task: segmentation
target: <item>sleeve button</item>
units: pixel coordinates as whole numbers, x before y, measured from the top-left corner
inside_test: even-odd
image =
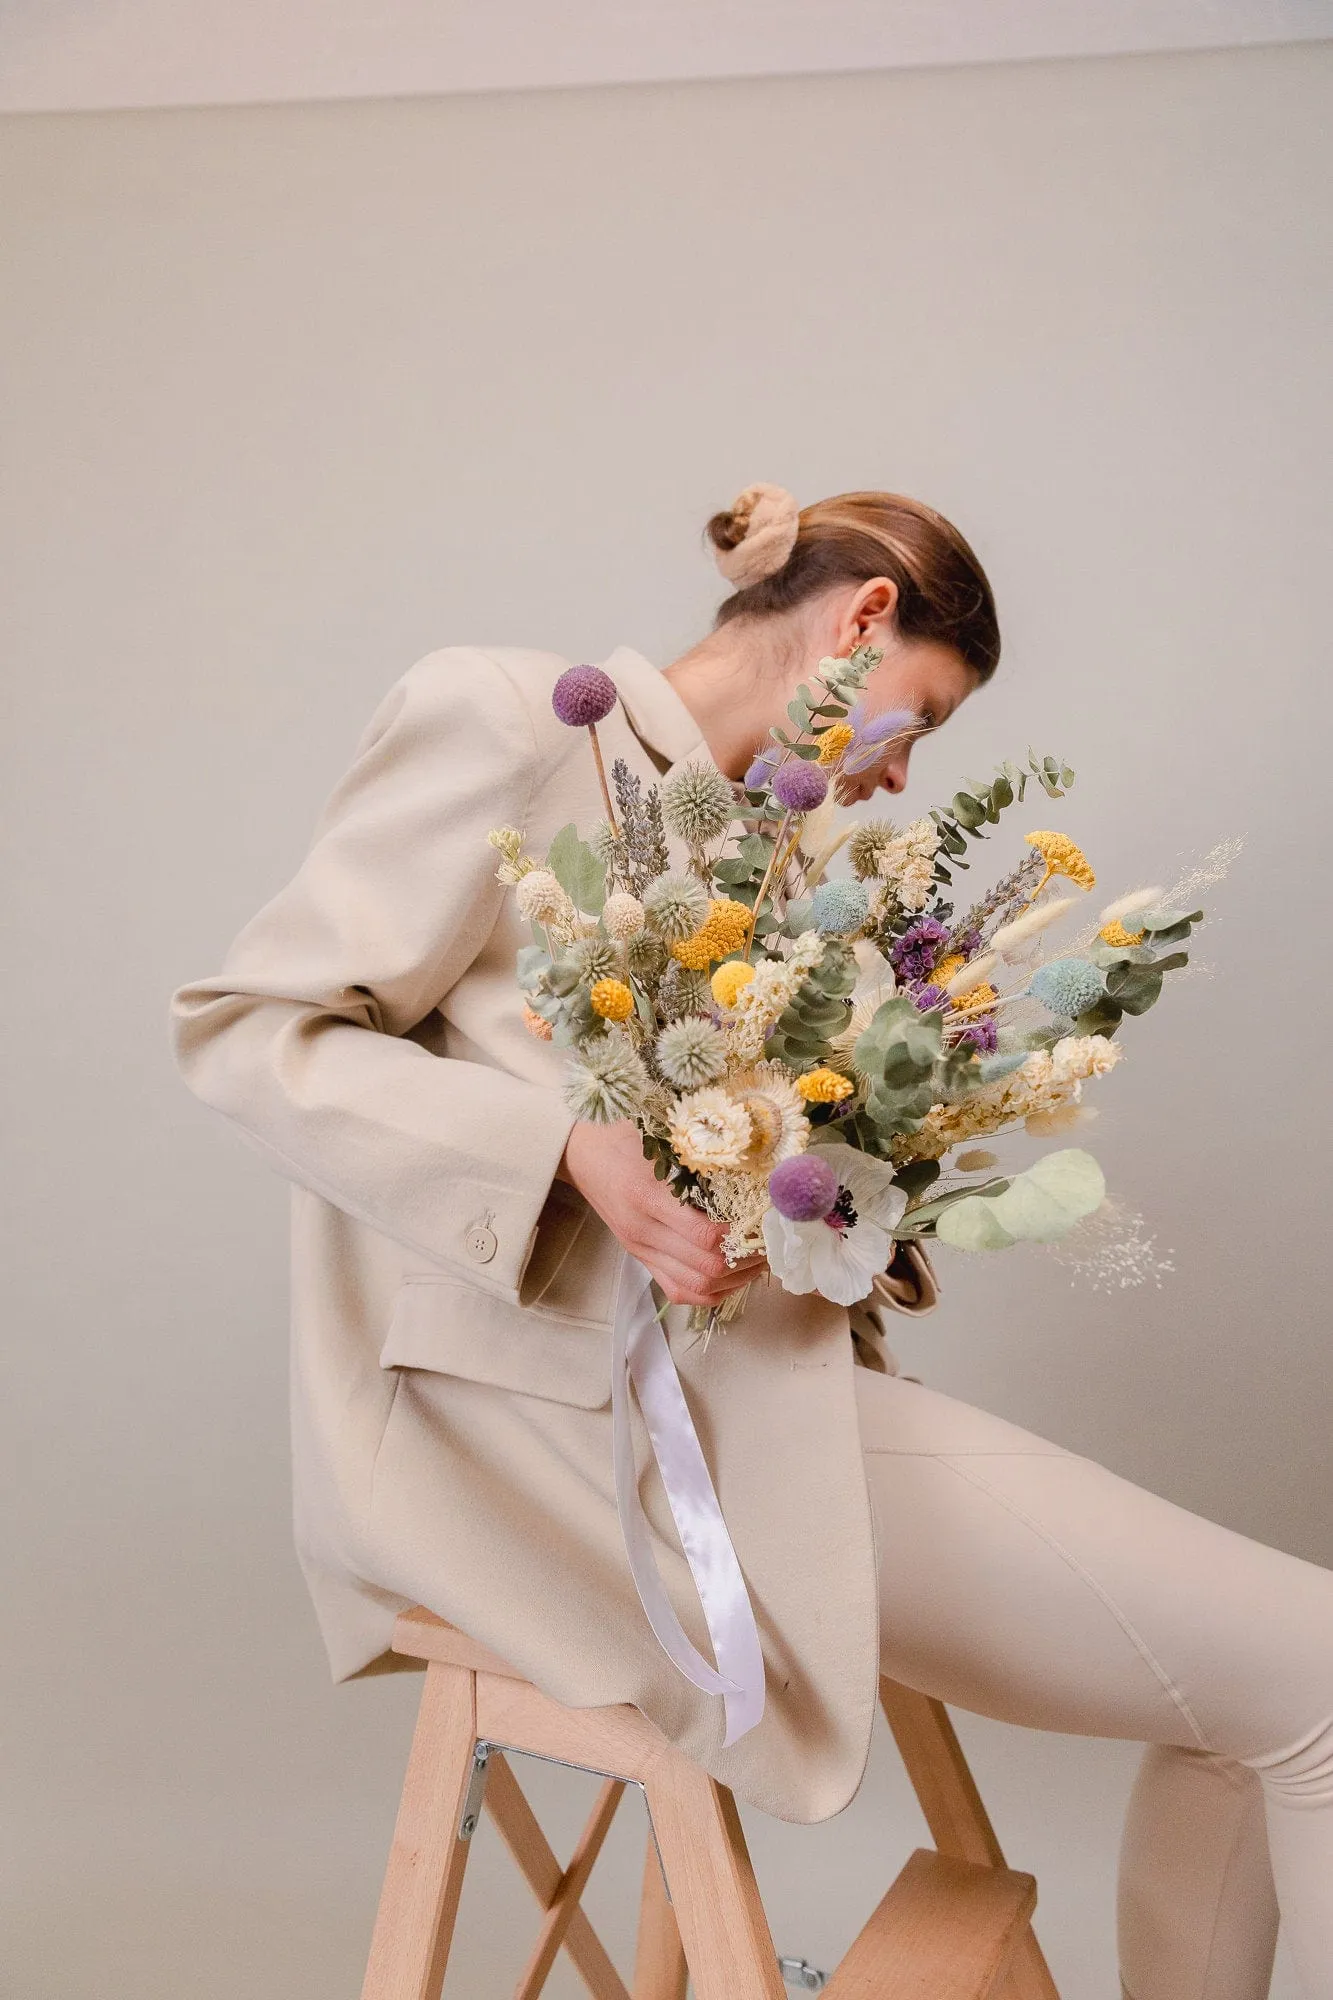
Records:
[[[469,1229],[465,1238],[465,1248],[470,1258],[479,1263],[486,1263],[494,1259],[498,1246],[497,1239],[492,1229],[484,1223],[474,1225]]]

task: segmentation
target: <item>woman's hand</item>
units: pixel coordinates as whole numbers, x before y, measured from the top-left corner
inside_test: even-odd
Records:
[[[724,1229],[669,1193],[644,1155],[638,1129],[626,1121],[608,1125],[581,1122],[572,1127],[558,1172],[578,1188],[625,1249],[646,1267],[671,1303],[713,1307],[765,1268],[762,1255],[731,1268],[720,1251]]]

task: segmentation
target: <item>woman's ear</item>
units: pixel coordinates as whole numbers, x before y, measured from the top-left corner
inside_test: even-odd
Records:
[[[886,577],[876,577],[860,585],[847,604],[841,620],[836,651],[838,656],[846,656],[859,645],[875,641],[891,627],[896,611],[899,594],[897,583]]]

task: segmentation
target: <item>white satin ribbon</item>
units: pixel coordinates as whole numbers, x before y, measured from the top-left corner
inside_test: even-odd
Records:
[[[727,1747],[760,1722],[765,1702],[764,1666],[756,1623],[744,1580],[652,1296],[650,1275],[639,1261],[626,1254],[620,1271],[613,1327],[612,1385],[613,1459],[617,1506],[632,1575],[649,1624],[663,1649],[682,1675],[701,1690],[723,1695]],[[632,1379],[675,1524],[700,1599],[717,1667],[711,1666],[691,1643],[669,1599],[653,1555],[650,1530],[639,1495],[630,1423],[629,1388]]]

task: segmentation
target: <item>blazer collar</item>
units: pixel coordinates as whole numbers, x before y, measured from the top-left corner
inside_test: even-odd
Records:
[[[696,720],[662,672],[642,654],[627,646],[618,646],[601,664],[617,686],[631,728],[641,741],[673,765],[706,745]]]

